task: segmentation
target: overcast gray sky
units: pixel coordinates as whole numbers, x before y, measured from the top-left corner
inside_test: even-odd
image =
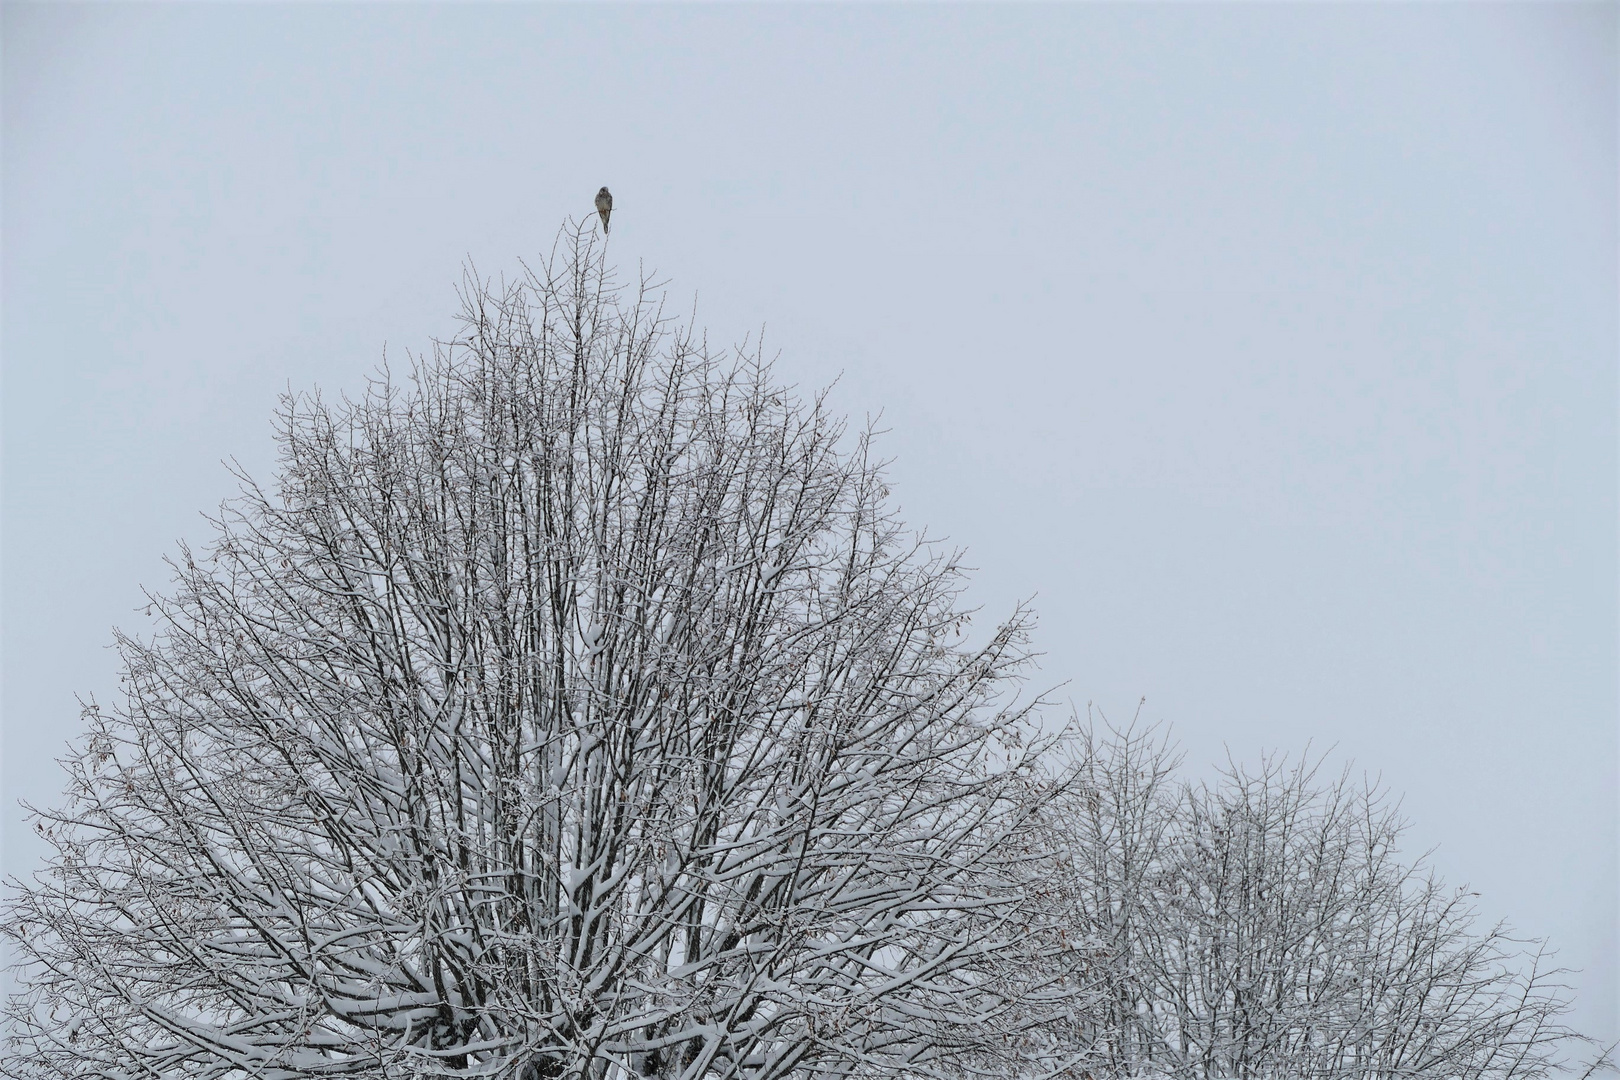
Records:
[[[164,585],[161,560],[232,487],[221,458],[271,474],[270,412],[281,389],[357,389],[371,367],[448,329],[463,259],[494,275],[547,248],[565,215],[585,215],[600,184],[616,194],[612,254],[628,272],[644,261],[721,340],[765,329],[785,379],[814,387],[844,373],[834,401],[856,417],[881,411],[905,517],[968,548],[988,614],[1035,594],[1045,671],[1077,703],[1172,722],[1195,763],[1312,746],[1385,777],[1448,880],[1474,883],[1487,913],[1553,939],[1579,986],[1582,1026],[1617,1038],[1616,4],[1595,5],[819,6],[6,6],[4,10],[4,867],[21,873],[40,856],[14,805],[59,791],[52,759],[78,730],[74,693],[114,697],[110,626],[139,627],[139,585]]]

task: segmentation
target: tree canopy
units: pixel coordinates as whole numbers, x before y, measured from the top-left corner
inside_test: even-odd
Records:
[[[532,1077],[937,1074],[994,1058],[1046,1061],[1040,1010],[1065,998],[1064,981],[1017,960],[1041,951],[1020,883],[1031,855],[1031,813],[1058,784],[1037,769],[1043,745],[1016,693],[1027,624],[1022,612],[969,648],[957,564],[895,521],[868,438],[775,382],[759,353],[718,351],[660,311],[648,287],[617,289],[590,234],[572,231],[549,264],[500,289],[469,279],[460,334],[417,360],[403,383],[385,373],[356,401],[289,396],[279,415],[280,466],[273,489],[244,480],[207,551],[180,553],[171,590],[151,595],[162,629],[148,640],[119,636],[126,697],[111,710],[93,706],[66,807],[40,816],[56,858],[13,902],[7,925],[32,967],[12,1010],[12,1075],[195,1078],[505,1074]]]
[[[1179,758],[1161,731],[1129,729],[1102,734],[1088,728],[1076,750],[1081,781],[1064,794],[1053,839],[1068,933],[1085,944],[1087,983],[1097,992],[1076,1035],[1094,1076],[1200,1080],[1255,1077],[1321,1080],[1492,1080],[1549,1075],[1564,1066],[1563,1052],[1586,1042],[1562,1024],[1567,993],[1541,942],[1516,940],[1504,925],[1481,927],[1468,889],[1447,887],[1421,860],[1402,859],[1399,842],[1407,826],[1384,791],[1345,772],[1324,781],[1320,763],[1269,758],[1253,769],[1233,762],[1204,783],[1176,779]]]

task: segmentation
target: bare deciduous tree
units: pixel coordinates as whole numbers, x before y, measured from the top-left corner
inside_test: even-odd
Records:
[[[1586,1042],[1560,1023],[1568,1002],[1538,943],[1516,942],[1501,925],[1480,931],[1467,891],[1447,889],[1419,862],[1402,862],[1397,846],[1405,825],[1378,790],[1347,779],[1319,785],[1314,767],[1266,761],[1256,772],[1232,765],[1212,784],[1175,782],[1177,758],[1161,736],[1130,730],[1103,740],[1088,732],[1080,756],[1083,779],[1058,815],[1070,933],[1081,945],[1102,998],[1083,1016],[1082,1035],[1099,1078],[1334,1080],[1491,1080],[1545,1076],[1561,1066],[1561,1052]]]
[[[55,854],[32,883],[17,883],[3,926],[24,960],[6,1072],[21,1077],[177,1078],[464,1075],[540,1078],[939,1075],[961,1068],[1052,1071],[1062,1064],[1041,1023],[1073,992],[1058,973],[1031,984],[1046,942],[1026,900],[1032,814],[1054,789],[1016,689],[1026,626],[1021,612],[977,648],[964,645],[959,569],[896,522],[866,440],[774,384],[757,356],[718,357],[639,292],[615,290],[587,234],[575,229],[548,266],[501,290],[469,282],[463,333],[416,363],[404,387],[384,376],[357,402],[288,398],[279,419],[279,483],[226,504],[207,552],[181,551],[153,638],[119,637],[126,693],[115,709],[88,708],[89,740],[69,761],[69,800],[37,819]]]

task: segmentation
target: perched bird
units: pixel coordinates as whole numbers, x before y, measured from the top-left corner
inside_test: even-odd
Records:
[[[613,203],[612,196],[607,187],[603,185],[595,197],[595,206],[601,219],[605,236],[609,230],[609,219],[612,211]]]

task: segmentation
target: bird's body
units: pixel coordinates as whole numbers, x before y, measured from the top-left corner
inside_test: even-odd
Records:
[[[595,206],[601,219],[605,236],[609,230],[609,219],[612,211],[613,203],[612,196],[607,187],[603,185],[595,197]]]

